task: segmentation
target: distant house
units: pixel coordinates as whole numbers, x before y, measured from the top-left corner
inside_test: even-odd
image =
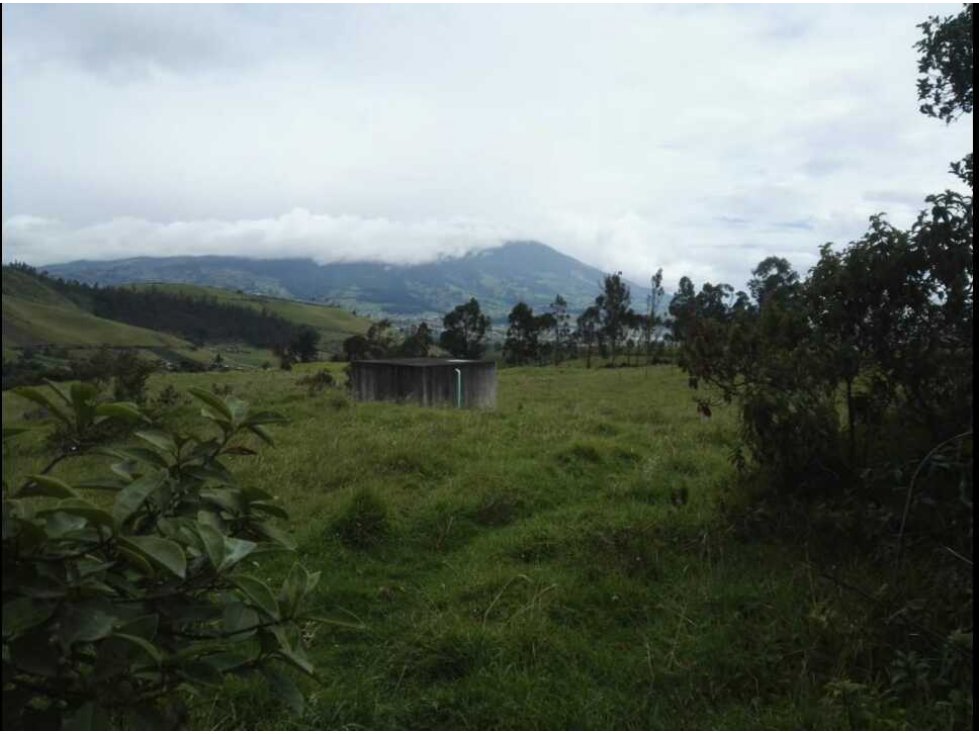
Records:
[[[404,358],[355,361],[351,363],[351,388],[357,401],[385,401],[413,403],[425,406],[447,406],[465,408],[494,408],[496,403],[496,364],[490,360],[474,360],[423,358]]]

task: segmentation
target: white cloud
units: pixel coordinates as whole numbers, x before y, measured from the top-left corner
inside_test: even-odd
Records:
[[[102,223],[73,228],[57,220],[26,216],[11,217],[3,223],[4,253],[10,259],[49,264],[64,258],[101,260],[141,256],[236,255],[259,258],[311,258],[320,263],[363,261],[418,263],[444,256],[460,256],[474,249],[496,246],[514,236],[485,223],[462,220],[442,222],[434,220],[402,222],[382,218],[370,219],[347,215],[335,216],[313,214],[303,209],[296,209],[276,218],[227,221],[213,220],[161,223],[135,218],[118,218]]]
[[[953,185],[946,165],[971,148],[971,116],[948,128],[919,114],[915,97],[915,24],[932,14],[956,13],[959,6],[7,6],[3,6],[3,256],[41,264],[75,258],[214,253],[314,257],[321,261],[369,257],[411,262],[491,245],[507,238],[538,239],[606,270],[620,269],[638,281],[661,266],[672,283],[681,275],[740,283],[763,255],[783,254],[804,270],[825,240],[844,242],[861,235],[869,215],[885,209],[900,224],[909,223],[924,195]]]

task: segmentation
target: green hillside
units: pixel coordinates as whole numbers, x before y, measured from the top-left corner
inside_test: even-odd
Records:
[[[87,347],[105,344],[121,347],[183,347],[188,343],[175,336],[98,317],[84,310],[39,279],[18,270],[5,267],[2,272],[2,337],[4,350],[26,346],[53,345],[68,347]]]
[[[447,257],[429,262],[410,265],[378,262],[339,262],[320,264],[311,259],[257,259],[228,256],[164,257],[141,257],[109,261],[78,261],[44,266],[52,276],[105,285],[144,283],[196,284],[275,297],[285,297],[334,304],[363,313],[400,319],[434,319],[474,296],[489,317],[501,324],[516,302],[523,301],[538,311],[546,309],[558,293],[565,298],[572,312],[577,313],[591,304],[599,292],[604,272],[538,242],[511,242],[458,257]],[[643,306],[649,289],[630,282],[633,304]]]
[[[233,291],[215,287],[186,284],[168,283],[135,284],[134,288],[146,289],[150,288],[170,293],[175,293],[195,297],[212,297],[220,302],[252,308],[258,311],[264,310],[298,324],[309,325],[318,331],[323,341],[321,345],[325,347],[335,346],[351,335],[366,332],[371,322],[367,319],[353,314],[340,308],[305,302]]]

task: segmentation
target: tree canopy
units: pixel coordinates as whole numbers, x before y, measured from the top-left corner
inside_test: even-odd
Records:
[[[478,301],[472,297],[468,302],[458,306],[443,317],[444,330],[440,336],[439,343],[441,347],[450,353],[453,357],[467,359],[478,359],[483,356],[485,349],[485,334],[491,323],[489,317],[482,314]]]

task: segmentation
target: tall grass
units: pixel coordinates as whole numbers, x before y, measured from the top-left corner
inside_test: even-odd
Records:
[[[498,410],[479,412],[385,404],[355,404],[333,388],[312,396],[296,381],[310,365],[295,371],[219,375],[237,396],[288,415],[292,422],[274,432],[278,447],[235,462],[243,479],[283,497],[302,562],[323,573],[318,602],[336,618],[361,624],[357,630],[323,625],[309,630],[319,680],[302,683],[310,703],[299,716],[252,681],[230,681],[215,699],[198,702],[195,725],[201,728],[536,729],[837,728],[939,721],[930,710],[917,719],[864,678],[852,655],[861,634],[858,606],[812,574],[801,549],[771,534],[736,532],[734,520],[747,497],[728,459],[735,442],[734,410],[720,407],[709,422],[699,418],[684,376],[671,366],[626,369],[534,368],[501,370]],[[26,440],[6,474],[22,475],[38,468],[45,457],[38,437]],[[211,386],[215,375],[175,375],[154,377],[153,388]],[[20,423],[24,407],[16,397],[4,394],[4,424]],[[187,427],[196,424],[193,407],[177,407],[173,420]],[[93,460],[85,459],[63,476],[92,471]],[[288,566],[284,558],[262,570],[271,576]]]

